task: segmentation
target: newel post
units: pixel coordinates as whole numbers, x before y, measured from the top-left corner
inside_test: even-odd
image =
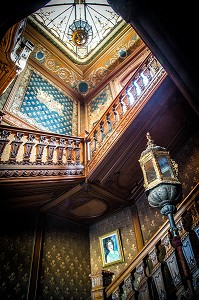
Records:
[[[90,274],[91,280],[92,282],[91,297],[92,300],[106,300],[104,291],[107,286],[112,282],[112,277],[114,273],[109,271],[103,270],[94,274]]]

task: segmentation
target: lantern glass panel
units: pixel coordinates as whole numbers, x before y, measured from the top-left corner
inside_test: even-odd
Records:
[[[158,156],[157,158],[160,169],[163,176],[164,177],[174,177],[173,171],[172,170],[170,166],[168,157],[162,156]]]
[[[156,173],[154,167],[152,160],[148,160],[145,164],[145,170],[148,184],[149,183],[150,183],[156,179],[157,179]]]

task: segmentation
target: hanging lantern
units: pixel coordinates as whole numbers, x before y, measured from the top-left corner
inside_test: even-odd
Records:
[[[155,145],[151,138],[149,133],[147,133],[147,148],[141,154],[139,161],[143,173],[144,181],[144,185],[146,193],[148,197],[149,204],[153,207],[158,207],[162,208],[166,204],[171,203],[175,203],[179,202],[181,194],[181,184],[177,178],[178,174],[178,165],[170,157],[169,152],[165,148]]]
[[[180,183],[177,178],[178,172],[178,167],[176,163],[170,158],[169,153],[165,148],[155,145],[152,139],[151,138],[149,133],[147,133],[147,140],[148,138],[147,146],[146,150],[142,152],[139,162],[143,172],[144,180],[144,185],[146,192],[161,183],[181,184]]]

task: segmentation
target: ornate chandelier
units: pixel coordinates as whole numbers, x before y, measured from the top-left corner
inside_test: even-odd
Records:
[[[76,20],[69,26],[68,33],[68,39],[76,45],[74,46],[80,47],[88,45],[91,42],[93,35],[92,27],[89,25],[87,20],[78,19],[80,20]]]

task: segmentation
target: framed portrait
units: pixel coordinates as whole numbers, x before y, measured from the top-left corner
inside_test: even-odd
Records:
[[[124,261],[124,256],[121,241],[119,229],[116,230],[111,232],[107,234],[100,237],[99,236],[101,251],[102,257],[103,267],[114,264],[119,263]]]

